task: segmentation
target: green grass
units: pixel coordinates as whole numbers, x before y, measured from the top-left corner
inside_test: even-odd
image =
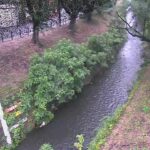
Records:
[[[142,111],[145,113],[150,113],[150,107],[145,105],[144,107],[143,105]]]

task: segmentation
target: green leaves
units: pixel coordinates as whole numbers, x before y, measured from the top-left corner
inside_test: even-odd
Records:
[[[74,143],[74,147],[78,150],[82,150],[83,148],[84,141],[84,137],[81,133],[81,135],[77,135],[76,138],[77,138],[77,142]]]
[[[40,149],[41,150],[54,150],[50,144],[43,144]]]
[[[94,36],[89,39],[88,46],[83,44],[80,45],[72,43],[70,40],[62,40],[56,45],[52,48],[45,51],[43,55],[35,55],[33,58],[30,66],[28,79],[24,85],[24,89],[21,95],[22,105],[22,111],[26,112],[30,112],[33,117],[35,121],[38,125],[44,121],[48,122],[50,120],[55,116],[49,111],[52,107],[56,107],[62,103],[64,103],[71,99],[76,93],[81,92],[83,86],[84,86],[86,78],[98,63],[102,68],[106,68],[115,54],[115,46],[119,44],[120,40],[118,37],[118,31],[112,31],[100,36]]]
[[[93,36],[89,38],[88,44],[88,48],[92,50],[92,54],[91,58],[93,58],[93,62],[94,60],[97,65],[97,63],[99,64],[103,67],[107,67],[109,63],[113,61],[115,54],[118,48],[118,45],[123,42],[123,37],[121,37],[121,35],[117,29],[111,29],[111,30],[102,35],[98,36]]]
[[[36,55],[32,60],[29,72],[29,76],[27,82],[26,80],[24,91],[22,95],[22,100],[23,104],[22,105],[25,111],[27,111],[33,109],[32,113],[35,120],[37,124],[39,124],[46,120],[49,120],[46,118],[54,118],[52,116],[53,115],[48,113],[48,109],[47,107],[49,103],[50,105],[55,104],[60,104],[65,102],[73,97],[73,96],[76,92],[80,92],[84,84],[84,80],[85,78],[89,73],[90,72],[86,66],[86,63],[87,59],[85,55],[86,53],[86,48],[83,46],[81,46],[74,44],[70,41],[66,40],[62,40],[52,49],[47,49],[43,55],[44,56],[40,56]]]

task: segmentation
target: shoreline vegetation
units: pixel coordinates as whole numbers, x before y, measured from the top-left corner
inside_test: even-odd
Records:
[[[76,93],[80,93],[84,85],[88,83],[93,78],[89,76],[97,67],[99,71],[103,69],[107,69],[111,63],[113,63],[118,52],[119,45],[123,42],[124,38],[120,34],[119,30],[111,29],[109,31],[99,36],[92,36],[86,44],[75,44],[70,41],[65,39],[60,41],[52,48],[45,51],[43,55],[35,55],[32,60],[30,67],[29,76],[25,84],[24,90],[15,97],[21,100],[21,107],[18,107],[17,112],[20,112],[21,117],[27,117],[28,121],[25,123],[20,123],[18,128],[14,128],[11,132],[12,133],[13,143],[12,147],[6,147],[9,149],[13,149],[25,138],[25,134],[31,131],[33,128],[38,127],[44,123],[44,125],[48,123],[53,119],[54,115],[52,110],[58,107],[58,106],[71,100]],[[16,112],[15,113],[5,116],[9,126],[13,125],[18,117],[14,118],[14,115],[16,116]],[[50,93],[49,97],[44,97],[46,93],[44,92]],[[53,85],[53,89],[48,87]],[[0,150],[7,149],[5,147]],[[51,84],[46,85],[50,82]],[[63,65],[63,70],[61,69]],[[54,97],[50,96],[54,95]]]
[[[148,92],[150,88],[150,79],[149,75],[150,71],[150,61],[149,63],[150,57],[150,46],[147,44],[143,44],[144,50],[144,54],[143,56],[145,61],[140,71],[139,72],[138,78],[131,91],[128,97],[128,101],[122,106],[117,109],[116,110],[113,115],[104,120],[102,127],[98,129],[96,135],[90,143],[88,147],[88,150],[101,150],[118,149],[127,150],[125,149],[149,150],[150,145],[149,140],[150,137],[149,132],[150,118],[149,120],[150,110],[150,92]]]
[[[16,148],[25,137],[25,135],[31,131],[36,127],[42,126],[47,124],[52,120],[54,116],[53,112],[58,106],[71,100],[75,94],[80,93],[83,87],[90,82],[93,77],[96,73],[106,69],[114,62],[119,49],[125,38],[120,30],[112,28],[111,27],[108,31],[100,35],[95,35],[90,37],[86,43],[78,44],[73,43],[71,40],[64,39],[60,41],[51,48],[47,49],[41,54],[37,54],[32,58],[31,63],[29,69],[29,74],[27,80],[26,80],[22,89],[18,94],[8,99],[8,103],[3,101],[4,109],[8,105],[10,101],[15,101],[15,105],[19,105],[12,114],[5,113],[5,117],[9,126],[9,127],[13,127],[16,122],[18,122],[18,127],[16,128],[12,128],[11,132],[13,143],[11,146],[4,146],[0,148],[0,150],[15,150]],[[23,121],[19,122],[21,117]]]
[[[119,121],[125,112],[127,107],[129,106],[131,101],[138,89],[140,85],[140,80],[138,80],[134,85],[132,90],[129,95],[127,102],[122,106],[117,108],[113,115],[108,117],[104,120],[101,128],[97,130],[96,136],[93,139],[90,143],[88,147],[88,150],[103,150],[104,145],[108,142],[107,141],[108,138],[111,134],[113,130],[117,125],[119,122]],[[139,77],[139,79],[141,75],[142,77],[142,73],[140,73]]]

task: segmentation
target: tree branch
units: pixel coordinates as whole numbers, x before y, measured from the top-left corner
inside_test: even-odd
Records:
[[[138,37],[139,38],[143,41],[150,42],[150,39],[142,34],[135,28],[129,24],[126,20],[121,17],[117,11],[118,18],[119,17],[126,25],[126,27],[120,27],[118,28],[124,29],[131,35],[134,37]],[[134,32],[135,33],[132,32],[133,30]],[[132,30],[132,31],[131,32],[131,30]]]

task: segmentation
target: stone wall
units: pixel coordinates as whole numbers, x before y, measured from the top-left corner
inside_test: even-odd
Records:
[[[5,27],[16,26],[18,22],[18,11],[16,6],[12,5],[0,5],[0,27]]]

